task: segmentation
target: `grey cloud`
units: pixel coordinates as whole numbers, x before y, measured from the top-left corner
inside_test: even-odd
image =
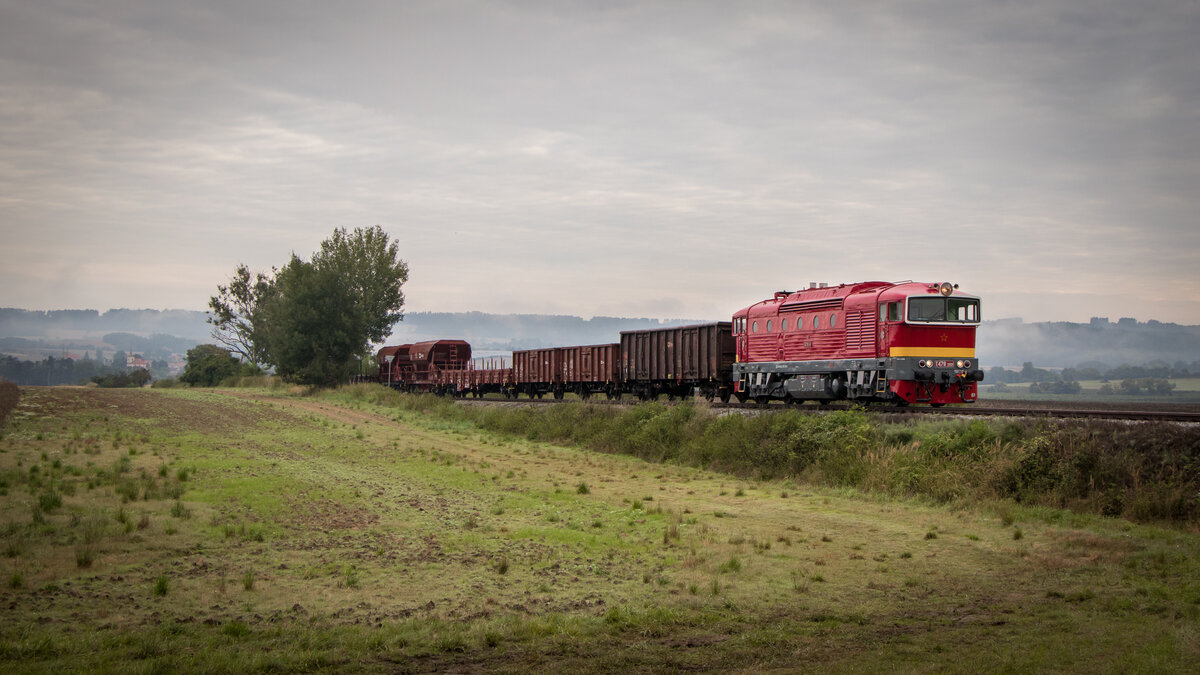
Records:
[[[620,306],[715,317],[773,290],[807,282],[956,275],[982,292],[1011,292],[1013,284],[1041,277],[1083,295],[1098,282],[1128,287],[1194,280],[1198,92],[1194,41],[1200,22],[1193,2],[1119,2],[962,3],[349,3],[0,3],[0,196],[0,219],[6,238],[19,240],[2,259],[16,305],[75,304],[67,283],[52,297],[15,281],[25,263],[126,254],[121,237],[152,243],[151,256],[178,255],[210,265],[215,277],[174,303],[195,308],[239,260],[263,267],[309,250],[334,226],[382,224],[402,240],[414,269],[409,298],[422,309],[536,309],[562,303],[582,313],[621,313]],[[1074,312],[1103,314],[1089,295]]]

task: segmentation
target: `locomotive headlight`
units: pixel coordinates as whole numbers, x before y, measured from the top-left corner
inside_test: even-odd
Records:
[[[956,367],[960,369],[965,368],[964,364],[966,363],[962,360],[958,360],[956,363]]]
[[[953,293],[954,287],[950,282],[943,282],[939,287],[939,292],[944,296],[949,296]]]
[[[927,364],[925,360],[920,360],[918,365],[923,368],[926,367]]]
[[[965,360],[962,367],[966,368],[970,368],[971,366],[971,361],[969,360]]]

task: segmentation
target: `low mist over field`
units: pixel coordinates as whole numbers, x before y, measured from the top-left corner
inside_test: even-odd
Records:
[[[977,335],[977,352],[983,366],[1019,366],[1028,360],[1044,367],[1071,367],[1096,361],[1113,367],[1123,364],[1138,365],[1157,361],[1170,364],[1200,361],[1200,327],[1123,318],[1113,321],[1099,317],[1090,323],[1050,322],[1026,323],[1018,319],[982,322]],[[0,309],[0,353],[36,358],[101,349],[134,352],[147,348],[182,353],[188,346],[212,341],[204,312],[176,310],[112,310],[102,313],[92,310],[38,312],[18,309]],[[620,331],[716,320],[600,317],[540,314],[496,314],[480,312],[411,312],[394,327],[389,344],[453,337],[469,340],[477,352],[582,344],[598,344],[618,341]],[[106,343],[103,338],[113,335],[120,339]]]

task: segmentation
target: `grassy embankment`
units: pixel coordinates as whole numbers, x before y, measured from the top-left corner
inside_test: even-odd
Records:
[[[547,407],[461,407],[438,397],[401,397],[376,386],[346,388],[334,397],[349,403],[367,401],[425,411],[443,419],[468,422],[479,428],[538,441],[561,443],[603,452],[632,455],[654,462],[669,462],[762,479],[794,478],[804,483],[856,489],[893,496],[927,498],[939,503],[1010,501],[1148,521],[1187,523],[1200,519],[1200,430],[1177,425],[1003,420],[884,421],[857,409],[811,416],[782,410],[759,416],[728,415],[715,418],[698,406],[646,404],[630,408],[565,404]]]
[[[850,413],[834,422],[720,421],[707,438],[714,451],[696,463],[733,470],[738,476],[686,465],[703,444],[688,435],[705,426],[694,414],[652,405],[605,422],[606,412],[559,405],[550,412],[459,412],[435,401],[353,389],[316,398],[270,396],[269,392],[124,391],[30,389],[0,439],[0,522],[4,523],[0,660],[20,670],[247,671],[344,669],[653,670],[680,668],[993,669],[1182,670],[1200,657],[1200,544],[1196,532],[958,495],[912,500],[808,483],[842,483],[850,454],[829,449],[846,444],[867,455],[912,452],[947,429],[887,427]],[[754,451],[773,462],[770,443],[717,450],[757,424],[776,425],[819,459],[789,478],[763,479],[732,462],[738,452]],[[668,458],[666,463],[552,445],[524,437],[530,433],[590,444],[635,439],[625,450]]]

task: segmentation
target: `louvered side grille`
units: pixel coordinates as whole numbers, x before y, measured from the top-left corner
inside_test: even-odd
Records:
[[[855,311],[846,313],[846,350],[850,352],[864,351],[875,352],[875,328],[874,313],[869,311]]]
[[[801,301],[781,304],[779,308],[779,312],[801,312],[831,310],[841,309],[843,305],[843,298],[838,297],[819,300],[807,301]]]

